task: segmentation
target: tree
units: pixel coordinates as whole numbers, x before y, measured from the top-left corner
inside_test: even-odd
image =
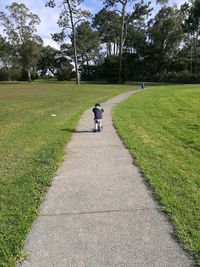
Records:
[[[76,83],[79,84],[80,82],[79,72],[78,67],[77,48],[76,41],[76,28],[80,22],[84,20],[90,16],[89,12],[77,7],[85,0],[63,0],[61,1],[63,9],[61,13],[60,14],[58,24],[61,28],[61,32],[57,34],[53,34],[52,36],[55,41],[62,41],[67,37],[71,37],[71,39],[73,50],[75,67],[76,75]],[[51,0],[46,3],[46,6],[52,7],[52,8],[56,6],[55,0]],[[66,31],[67,29],[71,29],[71,35],[67,34]]]
[[[45,46],[47,47],[43,47],[40,52],[39,59],[37,65],[38,70],[41,72],[41,76],[43,76],[44,77],[48,71],[54,76],[56,75],[57,69],[58,68],[57,63],[57,56],[58,50],[50,46]]]
[[[144,60],[147,55],[148,51],[147,24],[147,19],[150,14],[152,10],[150,7],[150,2],[146,4],[142,2],[138,3],[137,2],[133,8],[133,11],[129,19],[127,27],[127,36],[124,45],[124,50],[126,53],[126,58],[129,57],[128,54],[131,54],[130,59],[130,63],[135,61],[135,67],[130,67],[130,72],[135,69],[136,70],[139,62],[141,62],[142,65]],[[136,80],[138,77],[138,75],[136,75]]]
[[[82,76],[84,73],[84,76],[88,79],[86,80],[91,80],[90,65],[90,61],[95,61],[95,57],[98,53],[99,47],[99,36],[97,31],[93,31],[88,22],[83,22],[77,27],[76,31],[77,49],[77,53],[82,63]]]
[[[197,31],[195,32],[199,33],[200,25],[200,1],[198,0],[194,0],[192,1],[191,2],[191,6],[187,5],[188,9],[188,16],[185,21],[185,22],[187,25],[188,32],[189,31],[193,31],[191,32]]]
[[[135,14],[134,15],[134,10],[130,13],[127,12],[127,7],[132,4],[135,0],[104,0],[105,7],[108,8],[112,8],[121,15],[120,26],[120,33],[119,52],[119,63],[118,78],[118,82],[121,83],[122,81],[122,64],[123,54],[123,50],[127,35],[127,30],[129,21],[133,19]],[[143,0],[141,0],[140,5],[140,6],[134,5],[139,8],[137,9],[141,12],[136,12],[137,14],[141,14],[148,11],[146,11],[147,7],[148,9],[149,3],[146,5],[145,6]],[[120,7],[120,9],[117,8]]]
[[[126,25],[127,27],[126,14],[127,16],[126,10],[128,3],[130,3],[134,1],[132,0],[105,0],[104,3],[107,9],[108,8],[114,7],[116,10],[118,3],[121,7],[121,10],[118,10],[118,11],[121,15],[120,39],[119,44],[119,63],[118,78],[118,82],[121,83],[122,81],[122,64],[123,48],[126,37]]]
[[[33,68],[36,66],[38,59],[39,51],[40,51],[42,46],[42,42],[40,38],[37,40],[38,39],[32,40],[27,40],[23,43],[19,49],[19,53],[21,56],[21,62],[23,69],[27,71],[28,77],[28,81],[31,82],[31,68]]]
[[[198,74],[198,69],[199,61],[198,59],[200,54],[199,53],[199,44],[200,24],[200,1],[198,0],[194,0],[190,2],[192,4],[186,3],[180,7],[182,11],[185,16],[185,20],[183,24],[183,28],[186,33],[190,36],[190,69],[191,75],[193,72],[193,60],[194,62],[194,74]],[[193,53],[194,55],[194,61],[193,58]]]
[[[49,70],[53,76],[57,77],[58,80],[70,80],[70,79],[72,75],[72,71],[73,67],[70,60],[67,57],[66,49],[65,49],[61,47],[61,50],[58,50],[50,46],[46,46],[48,47],[43,47],[40,53],[38,63],[38,70],[42,71],[41,72],[41,75],[44,77]]]
[[[10,16],[3,12],[0,12],[0,20],[2,25],[4,29],[4,33],[6,34],[7,41],[13,48],[22,66],[27,71],[28,77],[28,81],[31,82],[31,67],[35,62],[38,51],[39,45],[41,45],[42,41],[40,37],[34,34],[36,30],[35,26],[39,24],[40,20],[38,16],[29,11],[29,9],[23,4],[18,4],[16,1],[9,6],[6,6],[6,9],[10,12]]]
[[[92,26],[98,30],[100,37],[102,43],[105,44],[106,42],[107,50],[107,56],[113,55],[111,54],[117,55],[118,51],[119,40],[120,30],[120,16],[114,11],[109,11],[104,8],[94,16]],[[112,46],[113,44],[113,48],[112,50]]]
[[[9,73],[9,67],[11,66],[12,60],[12,46],[8,43],[4,37],[0,35],[0,61],[1,65],[6,71],[7,75],[7,79],[10,80],[11,80],[11,77]]]
[[[172,7],[162,7],[159,11],[154,18],[149,21],[148,35],[149,45],[149,61],[152,71],[155,73],[164,71],[169,62],[173,60],[177,53],[178,53],[183,36],[182,27],[182,17],[180,12],[175,5]]]

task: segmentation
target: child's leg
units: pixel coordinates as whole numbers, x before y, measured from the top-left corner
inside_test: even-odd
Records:
[[[101,131],[102,130],[101,119],[99,119],[98,122],[98,131]]]
[[[98,124],[96,120],[94,120],[94,129],[96,132],[98,128]]]
[[[99,125],[100,129],[103,129],[102,122],[102,120],[99,120]]]

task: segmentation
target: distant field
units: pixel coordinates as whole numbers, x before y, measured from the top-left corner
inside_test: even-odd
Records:
[[[93,106],[97,102],[101,102],[116,95],[132,89],[131,85],[105,85],[85,84],[78,86],[69,83],[57,82],[45,82],[41,81],[30,84],[24,83],[0,83],[0,121],[1,125],[0,130],[0,230],[0,266],[14,266],[16,260],[22,259],[21,250],[28,230],[37,213],[38,206],[42,199],[47,188],[50,184],[55,172],[61,161],[64,151],[64,146],[69,140],[72,132],[80,116],[86,108]],[[51,114],[56,114],[56,117],[52,117]],[[91,127],[94,125],[91,120]]]
[[[115,125],[119,134],[128,148],[131,150],[137,164],[144,174],[147,180],[153,189],[162,206],[162,208],[169,216],[174,226],[178,238],[183,245],[194,257],[198,265],[200,265],[200,161],[200,86],[194,85],[182,85],[176,86],[166,86],[150,87],[152,90],[145,90],[141,93],[132,96],[114,108],[113,112]]]

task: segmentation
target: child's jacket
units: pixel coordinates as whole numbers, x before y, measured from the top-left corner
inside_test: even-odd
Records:
[[[95,106],[97,107],[94,107],[92,111],[93,111],[94,115],[94,119],[102,119],[102,113],[104,112],[104,108],[103,110],[100,106]]]

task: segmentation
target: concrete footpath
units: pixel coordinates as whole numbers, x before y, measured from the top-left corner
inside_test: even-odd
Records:
[[[64,160],[42,205],[38,216],[27,239],[24,251],[29,253],[27,260],[21,265],[25,267],[52,267],[81,266],[90,267],[113,266],[128,266],[132,267],[149,266],[167,266],[172,267],[185,266],[192,266],[192,262],[176,241],[172,229],[165,215],[160,212],[158,204],[156,203],[138,170],[133,164],[133,160],[128,151],[123,145],[112,124],[111,107],[133,93],[129,92],[105,102],[102,106],[105,110],[103,122],[104,130],[100,133],[91,132],[93,125],[93,115],[90,109],[84,113],[70,142],[67,146]]]

